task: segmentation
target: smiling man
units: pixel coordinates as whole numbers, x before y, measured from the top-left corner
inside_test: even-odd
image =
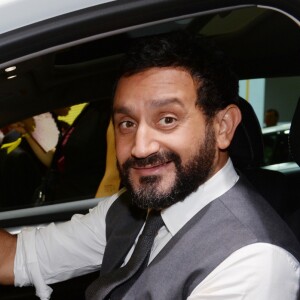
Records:
[[[210,176],[224,164],[225,160],[216,156],[214,128],[211,123],[206,124],[205,115],[196,106],[196,83],[188,72],[182,69],[166,68],[153,68],[130,77],[121,79],[115,96],[114,111],[119,169],[124,183],[133,195],[133,201],[139,206],[145,208],[149,207],[159,209],[166,208],[175,203],[182,200],[192,192]],[[187,152],[186,144],[190,146]]]
[[[51,225],[46,228],[24,230],[17,239],[3,232],[0,254],[0,278],[2,283],[13,283],[17,286],[32,284],[36,286],[38,295],[43,299],[48,299],[51,291],[47,285],[102,268],[100,276],[86,291],[86,299],[215,299],[246,300],[259,299],[296,300],[298,296],[300,273],[299,262],[300,254],[299,245],[287,227],[265,201],[242,176],[235,171],[227,151],[241,118],[238,102],[238,82],[221,53],[213,49],[205,40],[182,33],[173,34],[146,38],[136,42],[125,58],[115,92],[113,110],[118,166],[124,187],[117,195],[100,202],[98,206],[85,216],[74,216],[71,221],[63,224]]]

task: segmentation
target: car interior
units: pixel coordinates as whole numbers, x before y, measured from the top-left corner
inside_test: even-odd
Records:
[[[105,117],[110,117],[110,105],[118,72],[118,66],[131,41],[138,37],[168,32],[185,30],[198,35],[204,35],[213,41],[226,54],[240,80],[248,80],[260,78],[298,78],[300,74],[300,37],[299,22],[296,17],[287,16],[292,13],[291,9],[284,12],[263,6],[241,5],[206,7],[197,3],[170,8],[165,4],[160,7],[158,0],[147,6],[124,7],[121,12],[118,3],[106,4],[99,8],[87,9],[41,22],[0,35],[0,128],[21,120],[60,108],[83,103],[102,103]],[[252,183],[288,224],[300,240],[300,149],[299,136],[300,104],[297,97],[292,103],[282,101],[284,106],[290,106],[291,124],[289,139],[289,147],[293,161],[299,165],[291,171],[263,168],[264,149],[261,125],[249,99],[241,98],[239,103],[243,119],[238,128],[229,151],[234,164],[238,171]],[[102,199],[82,197],[51,202],[19,204],[7,207],[0,207],[0,226],[16,234],[23,226],[44,226],[51,222],[59,222],[67,220],[75,213],[85,213]],[[53,285],[54,291],[51,299],[84,299],[84,289],[98,274],[94,273]],[[36,299],[33,287],[19,289],[0,286],[1,299]],[[107,159],[107,143],[106,139],[107,121],[101,135],[104,154],[101,160]],[[295,93],[300,97],[300,87]],[[103,179],[106,170],[104,161]],[[106,163],[106,168],[112,164]],[[6,70],[13,66],[11,71]]]
[[[280,215],[284,218],[288,213],[288,199],[291,200],[287,197],[289,190],[288,181],[283,173],[274,170],[262,169],[264,154],[264,148],[262,134],[260,125],[256,115],[251,105],[244,99],[240,98],[240,109],[242,113],[242,120],[238,127],[233,140],[229,148],[230,156],[236,169],[240,171],[254,186],[264,197],[277,212]]]
[[[292,191],[292,199],[295,201],[289,211],[289,213],[286,219],[287,222],[300,241],[300,211],[299,200],[300,194],[297,185],[300,179],[299,176],[299,172],[295,172],[295,173],[288,177],[290,183],[291,181],[290,187]],[[300,119],[300,100],[299,100],[292,120],[289,138],[290,151],[292,156],[296,163],[300,166],[300,145],[299,141]]]

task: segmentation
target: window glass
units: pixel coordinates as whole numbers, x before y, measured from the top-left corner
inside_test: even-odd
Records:
[[[107,103],[97,102],[81,104],[69,107],[60,108],[15,122],[2,128],[4,135],[0,151],[1,175],[1,210],[13,209],[17,206],[22,207],[42,205],[50,203],[64,202],[94,197],[98,189],[101,180],[105,173],[106,153],[106,134],[110,118],[109,101]]]
[[[256,114],[262,130],[264,146],[264,161],[263,163],[265,166],[293,161],[293,159],[290,154],[288,141],[290,125],[300,94],[300,90],[299,85],[300,81],[300,77],[296,76],[291,77],[269,78],[264,78],[245,80],[240,80],[240,96],[247,100],[252,106]]]
[[[300,46],[299,28],[292,20],[275,11],[254,7],[250,7],[195,16],[143,27],[63,49],[59,51],[41,55],[11,66],[7,69],[0,70],[0,96],[1,106],[0,127],[5,135],[8,125],[16,124],[30,128],[30,121],[23,122],[33,116],[49,112],[53,115],[57,109],[72,107],[66,116],[56,114],[55,121],[59,131],[59,140],[53,152],[50,162],[42,162],[36,157],[29,159],[21,150],[22,145],[31,151],[25,136],[17,146],[20,137],[16,135],[4,143],[12,145],[2,150],[4,158],[0,158],[0,164],[4,165],[9,147],[14,148],[9,157],[19,157],[10,161],[11,165],[7,163],[1,174],[1,197],[0,210],[4,210],[94,198],[107,169],[106,161],[108,153],[113,156],[113,152],[108,150],[108,134],[112,96],[119,63],[130,42],[134,38],[155,33],[160,33],[178,30],[187,30],[193,33],[208,36],[226,53],[240,79],[240,95],[251,103],[257,115],[264,136],[267,140],[265,146],[265,165],[291,160],[287,151],[287,138],[288,128],[271,130],[265,127],[264,118],[265,111],[272,108],[279,111],[278,125],[289,124],[298,99],[300,95],[299,86],[298,50]],[[38,161],[37,166],[32,167],[32,160]],[[107,185],[107,189],[112,192],[116,189]],[[41,175],[33,178],[34,170]],[[47,135],[46,142],[53,140]],[[10,191],[5,195],[6,188]]]

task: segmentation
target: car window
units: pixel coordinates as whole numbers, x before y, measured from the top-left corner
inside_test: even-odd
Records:
[[[42,171],[42,176],[35,180],[39,183],[32,193],[34,195],[28,203],[24,203],[22,195],[13,200],[10,192],[7,198],[7,203],[0,208],[4,210],[81,200],[95,197],[107,169],[107,159],[108,147],[107,134],[110,122],[110,113],[113,91],[117,75],[118,66],[131,40],[138,37],[156,33],[162,33],[177,30],[185,30],[209,37],[227,54],[240,79],[240,94],[251,103],[256,112],[262,128],[264,127],[263,114],[266,109],[273,108],[280,110],[280,122],[289,123],[299,95],[299,63],[295,58],[298,54],[300,38],[298,25],[286,16],[276,11],[257,7],[243,7],[237,9],[227,8],[219,12],[195,13],[181,17],[179,13],[166,21],[162,20],[129,28],[122,28],[118,31],[97,37],[101,29],[93,31],[93,35],[59,47],[54,47],[28,55],[27,59],[15,57],[17,63],[4,62],[5,67],[1,69],[0,90],[2,114],[0,120],[1,128],[20,121],[61,108],[79,106],[81,110],[74,122],[58,117],[55,123],[60,124],[60,144],[53,155],[57,163],[55,171],[47,166]],[[271,150],[266,148],[266,153],[273,151],[274,145],[286,143],[286,130],[282,134],[264,133],[266,137],[272,135],[269,142]],[[9,168],[1,175],[7,178],[19,168],[34,170],[20,158],[16,168]],[[22,178],[17,181],[22,183],[21,190],[28,191],[32,179],[18,171]],[[280,160],[271,158],[271,154],[266,154],[265,165],[276,163]],[[278,155],[288,161],[286,144],[283,152]],[[278,35],[285,47],[278,49]],[[11,182],[11,190],[15,190],[16,177]],[[281,138],[275,142],[273,136]],[[115,184],[110,191],[115,191]]]
[[[53,180],[57,180],[53,170],[59,161],[63,159],[65,154],[59,152],[66,152],[63,148],[62,143],[66,143],[68,137],[78,123],[77,118],[84,118],[80,115],[85,114],[85,107],[90,104],[85,103],[54,109],[50,112],[46,112],[39,115],[16,121],[2,128],[3,138],[1,142],[0,157],[2,194],[1,195],[1,210],[13,209],[16,207],[24,207],[58,201],[58,197],[50,199],[50,194],[46,202],[45,196],[46,191],[44,189],[50,189],[46,185],[49,180],[54,181],[50,184],[58,184]],[[72,148],[79,148],[77,144]],[[63,169],[63,160],[60,165]]]
[[[244,98],[248,100],[253,107],[258,119],[260,125],[262,129],[264,148],[264,156],[263,165],[266,166],[293,161],[293,158],[290,153],[289,148],[289,131],[291,122],[300,94],[300,77],[296,76],[290,76],[292,77],[269,78],[252,79],[240,81],[240,95]]]

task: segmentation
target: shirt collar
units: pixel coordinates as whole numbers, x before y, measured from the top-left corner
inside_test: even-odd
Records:
[[[166,227],[172,235],[175,235],[191,218],[208,204],[215,199],[222,195],[230,189],[237,181],[239,177],[234,168],[231,160],[229,158],[224,167],[208,180],[204,184],[200,185],[198,189],[182,201],[175,204],[166,209],[163,210],[161,214]]]

